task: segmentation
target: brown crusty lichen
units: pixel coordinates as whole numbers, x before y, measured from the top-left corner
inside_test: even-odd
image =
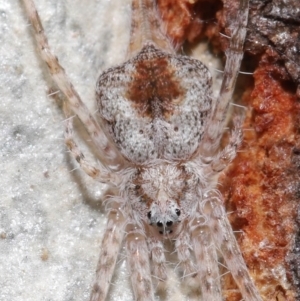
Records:
[[[296,222],[299,204],[299,187],[300,180],[298,159],[299,155],[297,150],[300,145],[298,129],[298,124],[300,109],[294,89],[290,90],[283,86],[281,82],[276,79],[276,67],[266,53],[261,59],[259,65],[254,74],[254,89],[245,93],[244,100],[249,107],[244,126],[245,130],[243,146],[235,161],[221,178],[221,188],[229,211],[233,210],[231,221],[236,229],[240,229],[245,233],[239,237],[240,245],[249,268],[264,300],[296,300],[296,288],[293,284],[294,276],[288,259],[295,246],[295,237],[298,231]]]
[[[226,204],[234,229],[243,231],[237,237],[248,266],[264,300],[269,301],[289,301],[300,300],[300,207],[299,203],[300,193],[300,106],[299,102],[300,96],[300,21],[299,17],[300,0],[250,0],[250,8],[247,40],[245,46],[246,56],[243,68],[247,70],[247,66],[252,66],[253,79],[242,82],[240,89],[244,90],[243,102],[247,107],[244,129],[244,143],[236,159],[220,179],[220,185]],[[230,36],[230,31],[225,29],[227,23],[235,16],[238,0],[224,0],[223,6],[216,0],[158,0],[158,5],[170,36],[178,47],[186,40],[193,42],[204,37],[211,41],[215,52],[226,49],[229,41],[219,35],[219,30]],[[230,276],[223,276],[225,300],[232,301],[239,301],[241,297]]]

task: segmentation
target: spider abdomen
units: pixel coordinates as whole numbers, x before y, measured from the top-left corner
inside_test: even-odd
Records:
[[[100,76],[97,86],[97,102],[100,114],[104,120],[113,139],[125,157],[135,163],[142,163],[157,159],[186,159],[196,150],[203,134],[208,114],[211,108],[211,76],[207,68],[200,61],[183,56],[177,56],[161,51],[150,42],[145,44],[138,54],[123,65],[110,69]]]

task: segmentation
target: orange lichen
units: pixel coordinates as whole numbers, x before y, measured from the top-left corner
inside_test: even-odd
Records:
[[[221,189],[226,201],[229,211],[234,210],[231,219],[233,224],[237,229],[241,229],[244,233],[239,239],[240,245],[246,261],[264,300],[295,300],[293,288],[289,280],[289,274],[286,259],[292,247],[295,230],[295,214],[298,184],[299,178],[297,168],[293,162],[294,150],[299,143],[299,136],[295,125],[300,112],[300,108],[293,90],[285,89],[280,81],[274,77],[276,67],[268,58],[268,53],[262,59],[254,75],[254,91],[245,94],[245,100],[251,108],[248,112],[244,126],[245,130],[244,140],[242,149],[234,163],[221,178]],[[228,300],[234,300],[231,295]]]
[[[166,31],[176,47],[180,47],[185,41],[192,43],[202,35],[212,35],[216,33],[219,35],[219,31],[215,30],[217,23],[211,21],[215,21],[215,12],[221,9],[222,5],[220,0],[158,0],[157,2],[160,13],[166,28]]]
[[[253,278],[264,300],[269,301],[295,301],[297,288],[293,286],[292,263],[288,262],[290,257],[299,256],[293,252],[297,230],[296,218],[299,199],[300,177],[299,173],[300,163],[300,149],[299,128],[300,105],[297,100],[295,85],[287,72],[281,54],[270,49],[264,34],[259,40],[249,29],[251,39],[246,42],[246,48],[253,56],[248,55],[246,65],[254,65],[259,61],[258,66],[254,74],[254,85],[246,88],[243,98],[244,102],[248,107],[244,128],[244,139],[243,146],[234,162],[220,179],[220,189],[223,194],[228,212],[234,212],[229,215],[233,226],[237,230],[242,230],[244,234],[237,234],[241,249]],[[182,0],[158,0],[158,5],[169,35],[178,46],[186,40],[193,42],[205,36],[211,41],[215,51],[224,50],[228,47],[228,39],[219,36],[220,27],[229,37],[231,33],[225,29],[237,12],[238,1],[224,0],[224,11],[218,1],[200,0],[196,1]],[[226,275],[222,278],[224,289],[224,297],[229,301],[241,301],[241,295],[230,275]],[[203,22],[206,8],[210,10],[209,19],[217,18],[218,22]],[[250,10],[249,24],[255,27],[251,20],[252,15],[258,17],[260,10]]]

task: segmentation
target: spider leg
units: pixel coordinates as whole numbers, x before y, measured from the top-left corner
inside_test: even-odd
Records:
[[[128,50],[127,59],[128,59],[138,52],[146,42],[152,41],[154,43],[160,48],[170,53],[175,53],[174,49],[170,41],[166,37],[166,36],[162,31],[158,14],[155,1],[153,0],[132,0],[132,20],[131,27],[130,40]]]
[[[241,144],[242,142],[242,135],[243,137],[241,126],[240,124],[236,125],[230,136],[229,142],[222,151],[219,152],[211,163],[210,166],[213,172],[218,173],[226,168],[231,161],[236,157],[237,150]]]
[[[209,215],[209,224],[213,238],[215,244],[221,252],[226,263],[236,283],[239,288],[243,298],[246,301],[262,301],[262,300],[250,276],[246,265],[233,232],[225,211],[224,206],[219,195],[215,191],[210,191],[208,198],[209,202],[205,205],[207,214]]]
[[[101,251],[97,266],[95,283],[94,283],[90,299],[90,301],[105,301],[109,288],[115,267],[120,248],[125,232],[123,231],[124,227],[125,220],[123,214],[119,208],[120,202],[117,201],[111,204],[111,208],[108,215],[108,219],[104,236],[102,240],[101,247]]]
[[[151,255],[152,263],[152,275],[161,283],[166,281],[168,277],[167,274],[166,265],[166,261],[163,244],[162,241],[158,240],[155,236],[150,236],[147,240],[149,250]]]
[[[41,54],[42,59],[44,60],[53,79],[59,88],[67,98],[69,106],[79,118],[85,127],[97,149],[101,158],[105,164],[109,165],[113,168],[120,168],[125,162],[123,158],[115,146],[107,137],[87,108],[76,91],[72,84],[69,80],[64,70],[59,63],[55,55],[53,55],[48,44],[48,41],[46,36],[37,11],[32,0],[23,0],[28,17],[33,27],[37,44]]]
[[[65,142],[73,157],[79,164],[82,169],[87,175],[100,182],[105,183],[110,183],[116,185],[120,182],[120,180],[117,174],[108,170],[105,166],[100,165],[100,162],[98,165],[99,168],[95,167],[90,163],[86,160],[84,154],[82,153],[74,139],[73,130],[73,118],[70,113],[66,105],[64,105],[64,112],[66,117],[65,124]]]
[[[189,233],[186,231],[187,225],[183,225],[183,228],[178,236],[175,241],[175,249],[177,253],[178,260],[183,271],[183,278],[188,277],[194,277],[196,274],[196,267],[195,267],[193,262],[191,259],[192,255],[190,250],[192,249]]]
[[[137,225],[133,220],[127,227],[126,246],[127,257],[128,267],[129,268],[131,281],[136,301],[154,301],[154,294],[152,286],[148,247],[146,241],[144,230]]]
[[[218,258],[215,246],[208,226],[201,224],[201,217],[194,219],[190,228],[194,252],[196,260],[197,265],[198,277],[202,296],[202,300],[223,301],[222,292],[220,279],[219,272],[218,262]]]
[[[228,111],[229,104],[232,99],[233,92],[243,56],[243,47],[247,30],[246,28],[248,20],[248,0],[240,0],[240,6],[236,18],[232,23],[232,35],[229,48],[226,51],[226,58],[227,58],[225,66],[223,79],[219,95],[215,104],[204,135],[200,144],[199,153],[204,156],[209,156],[215,153],[219,147],[220,141],[222,137]]]
[[[216,175],[225,169],[228,165],[236,156],[237,151],[240,146],[242,142],[242,137],[243,135],[241,127],[242,123],[242,118],[237,118],[234,123],[234,128],[230,135],[229,142],[222,150],[213,157],[211,157],[211,161],[209,165],[208,165],[204,168],[204,172],[205,174],[209,174],[212,176]]]

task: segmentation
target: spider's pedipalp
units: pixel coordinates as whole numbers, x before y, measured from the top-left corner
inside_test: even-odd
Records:
[[[134,293],[135,299],[137,301],[154,301],[154,293],[152,283],[150,266],[148,246],[147,245],[144,230],[138,226],[135,222],[131,221],[127,226],[126,244],[125,245],[127,255],[127,259],[131,282]]]
[[[159,283],[159,284],[164,282],[167,281],[168,276],[167,275],[166,262],[166,258],[165,258],[163,242],[156,237],[152,235],[149,235],[151,236],[147,238],[147,242],[151,258],[152,268],[152,273],[153,277],[157,279]]]

